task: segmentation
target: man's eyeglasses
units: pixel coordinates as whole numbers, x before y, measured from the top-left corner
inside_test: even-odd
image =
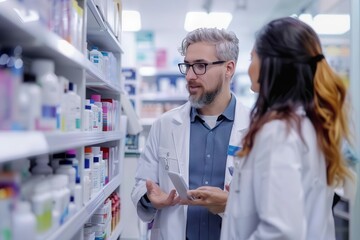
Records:
[[[209,65],[213,65],[225,63],[227,61],[214,61],[216,62],[204,63],[196,63],[192,64],[186,63],[179,63],[178,65],[180,72],[184,75],[186,75],[191,67],[196,75],[202,75],[206,73],[207,67]]]

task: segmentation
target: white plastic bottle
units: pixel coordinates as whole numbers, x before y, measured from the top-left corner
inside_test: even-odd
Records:
[[[93,46],[91,51],[90,52],[90,61],[95,64],[96,67],[102,72],[103,72],[103,56],[101,52],[99,51],[97,47]]]
[[[99,163],[99,182],[100,190],[104,185],[104,177],[103,166],[104,168],[102,157],[102,152],[100,147],[92,147],[92,149],[94,157],[98,157]]]
[[[75,83],[69,82],[69,88],[67,96],[67,104],[66,104],[68,109],[67,114],[68,114],[67,119],[67,130],[70,131],[80,131],[81,129],[81,99],[79,95],[77,93],[77,86]]]
[[[54,174],[51,180],[52,184],[53,205],[54,226],[57,227],[63,224],[66,220],[68,216],[68,209],[70,201],[70,189],[68,188],[69,180],[68,176],[63,174]]]
[[[83,204],[83,192],[82,187],[80,181],[80,177],[79,177],[77,178],[76,179],[76,183],[74,189],[74,201],[77,212],[78,211],[80,210]]]
[[[92,184],[93,182],[92,196],[99,192],[101,188],[100,183],[100,166],[99,157],[95,157],[95,156],[93,157],[94,163],[93,161],[92,176]]]
[[[49,181],[38,181],[35,186],[33,194],[31,198],[32,209],[36,217],[37,225],[37,233],[40,238],[46,238],[50,231],[52,227],[52,210],[53,204],[51,190],[49,183]]]
[[[49,166],[49,156],[48,154],[45,154],[37,156],[35,161],[36,163],[36,165],[31,169],[31,173],[35,175],[50,175],[53,173],[53,169]]]
[[[23,239],[31,240],[35,240],[36,238],[36,218],[34,214],[33,214],[31,210],[31,206],[29,202],[21,201],[17,203],[12,215],[12,240],[25,240]]]
[[[77,178],[80,178],[81,174],[80,173],[79,165],[79,161],[76,157],[76,149],[70,149],[66,151],[66,159],[71,161],[72,162],[72,166],[73,166],[76,172],[75,180]]]
[[[93,117],[91,107],[90,105],[85,105],[84,115],[83,126],[83,130],[86,131],[92,131],[92,121]]]
[[[41,112],[42,100],[41,88],[39,86],[36,82],[36,77],[32,74],[29,73],[24,75],[24,82],[22,86],[26,91],[28,91],[31,101],[30,111],[28,121],[29,119],[28,126],[28,130],[38,130],[40,127]]]
[[[32,71],[36,76],[37,81],[41,88],[42,109],[40,123],[40,129],[46,131],[51,131],[56,130],[57,126],[57,121],[60,121],[59,111],[60,99],[59,91],[60,85],[57,77],[54,72],[55,70],[55,65],[53,61],[45,59],[38,59],[33,61],[32,66]]]
[[[98,131],[103,131],[103,112],[102,108],[101,95],[97,94],[93,94],[92,96],[91,94],[91,99],[94,100],[94,106],[95,104],[98,108],[97,113],[97,121]]]
[[[67,175],[69,179],[69,183],[70,195],[73,196],[74,196],[74,192],[76,177],[76,172],[72,165],[72,161],[68,160],[64,159],[66,160],[62,160],[58,163],[60,164],[55,173],[58,174],[62,174]]]
[[[83,179],[83,204],[85,204],[89,201],[91,197],[92,187],[92,175],[90,167],[90,159],[86,158],[84,160]]]
[[[19,117],[19,123],[21,127],[25,130],[29,130],[31,131],[39,129],[39,123],[41,116],[41,89],[36,83],[36,77],[32,74],[25,74],[23,83],[20,85],[18,97]]]
[[[98,131],[99,129],[99,121],[98,123],[99,110],[98,105],[97,107],[94,103],[94,100],[92,99],[90,99],[90,103],[91,109],[93,113],[93,131]]]

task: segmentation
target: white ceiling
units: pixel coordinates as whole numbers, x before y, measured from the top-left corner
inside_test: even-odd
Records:
[[[123,9],[128,10],[136,10],[141,13],[142,23],[142,29],[146,30],[163,31],[184,31],[183,27],[186,13],[188,11],[224,11],[233,13],[233,19],[229,29],[239,33],[252,33],[264,23],[269,20],[276,17],[285,16],[298,13],[305,9],[311,10],[320,8],[327,12],[334,11],[348,11],[349,0],[123,0]],[[205,9],[205,4],[210,7]]]
[[[182,39],[186,34],[184,27],[185,16],[187,11],[206,11],[204,5],[209,4],[209,11],[224,11],[233,13],[233,18],[228,30],[234,31],[237,35],[240,41],[240,52],[248,51],[252,46],[254,33],[265,23],[271,19],[284,16],[288,16],[306,11],[315,14],[320,12],[325,13],[349,13],[350,9],[350,0],[123,0],[123,10],[136,10],[140,12],[142,24],[142,30],[149,30],[153,31],[157,34],[161,34],[162,38],[168,35],[169,39],[164,40],[174,42],[174,49],[177,49]],[[164,42],[168,47],[171,43]],[[245,7],[236,7],[245,4]]]

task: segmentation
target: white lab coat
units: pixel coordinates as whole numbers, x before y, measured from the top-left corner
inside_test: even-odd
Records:
[[[300,114],[304,117],[302,121],[302,133],[306,144],[304,144],[294,129],[287,131],[284,121],[274,120],[264,125],[255,138],[254,146],[247,158],[236,158],[234,176],[230,186],[230,193],[225,213],[223,219],[221,239],[226,240],[252,240],[259,239],[264,240],[268,239],[295,240],[335,240],[334,221],[331,208],[334,194],[333,188],[327,186],[326,167],[324,157],[318,146],[315,131],[309,119],[301,112]]]
[[[178,205],[164,208],[153,213],[145,210],[139,203],[140,198],[147,192],[145,182],[147,178],[157,183],[164,192],[169,193],[174,187],[167,174],[167,170],[181,173],[187,183],[189,174],[189,151],[190,129],[190,111],[191,107],[189,101],[185,104],[167,112],[153,124],[149,134],[145,148],[139,159],[139,162],[136,174],[136,183],[132,193],[132,199],[137,211],[138,215],[143,221],[148,222],[155,219],[151,233],[151,239],[162,240],[184,240],[186,231],[187,206]],[[249,123],[249,110],[237,100],[236,105],[234,124],[232,128],[229,144],[238,147]],[[233,165],[233,156],[228,156],[225,177],[225,184],[227,184],[232,180],[228,168]]]

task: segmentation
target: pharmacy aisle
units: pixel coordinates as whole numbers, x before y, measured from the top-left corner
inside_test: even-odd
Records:
[[[20,239],[35,240],[49,239],[58,240],[118,239],[123,229],[121,191],[123,176],[123,164],[127,117],[122,115],[121,104],[122,93],[121,72],[121,56],[123,52],[120,42],[121,27],[120,23],[121,9],[121,0],[102,1],[82,0],[45,1],[41,0],[0,0],[0,28],[3,33],[0,38],[0,236],[0,240],[16,240]]]

